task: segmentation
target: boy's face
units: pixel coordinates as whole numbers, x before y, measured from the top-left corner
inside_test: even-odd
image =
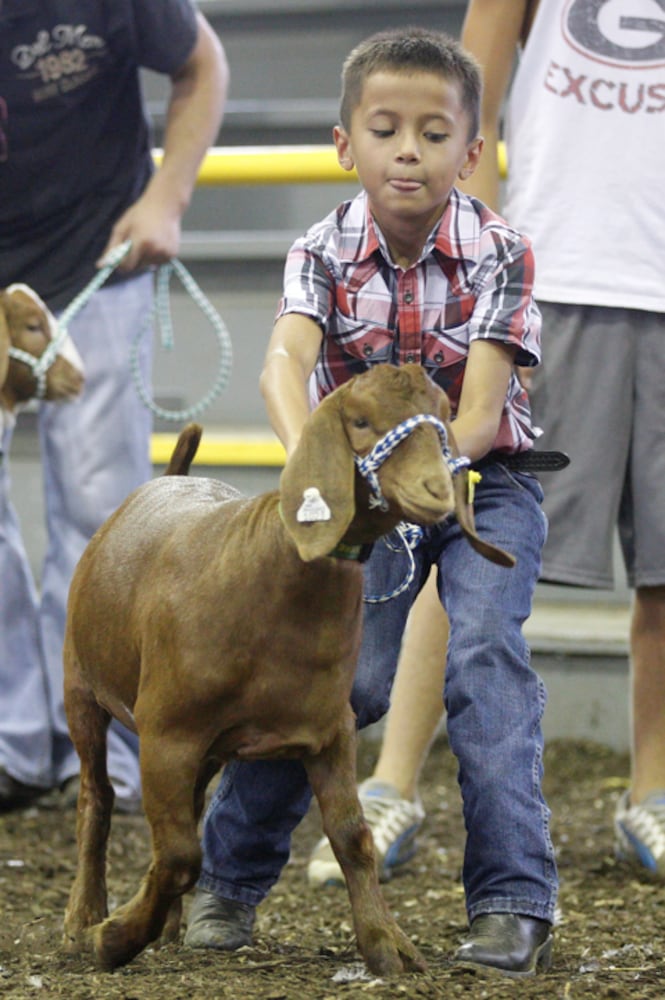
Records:
[[[482,138],[468,139],[469,117],[463,109],[459,85],[429,72],[412,74],[379,71],[366,78],[360,103],[353,112],[349,134],[340,126],[333,131],[340,165],[348,171],[356,167],[361,183],[368,194],[372,211],[386,236],[396,227],[417,226],[426,235],[444,212],[452,186],[472,174],[482,150]]]

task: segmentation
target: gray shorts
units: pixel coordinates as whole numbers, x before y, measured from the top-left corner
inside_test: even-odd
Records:
[[[545,431],[535,444],[538,449],[558,449],[568,453],[572,461],[566,470],[539,475],[545,492],[544,509],[549,521],[549,535],[543,554],[542,581],[608,589],[614,585],[612,563],[614,531],[618,527],[628,582],[633,587],[665,585],[665,314],[626,309],[539,303],[543,314],[543,363],[535,372],[530,392],[534,422]]]

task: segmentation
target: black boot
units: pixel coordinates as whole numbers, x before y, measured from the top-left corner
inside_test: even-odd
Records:
[[[490,913],[479,916],[472,922],[469,936],[455,954],[455,961],[467,965],[484,968],[517,978],[531,976],[540,971],[546,971],[550,967],[553,940],[550,923],[541,919],[509,913]]]
[[[45,794],[47,789],[27,785],[12,777],[4,768],[0,766],[0,812],[6,812],[27,807],[33,804],[37,799]]]
[[[212,893],[202,889],[197,889],[190,909],[187,929],[184,939],[185,946],[193,948],[207,948],[232,951],[252,944],[252,931],[255,918],[255,907],[238,901],[218,897]]]

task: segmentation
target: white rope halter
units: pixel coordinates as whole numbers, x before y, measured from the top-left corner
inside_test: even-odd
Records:
[[[108,255],[107,262],[62,313],[57,322],[56,334],[38,358],[17,348],[10,347],[9,352],[10,357],[23,362],[30,368],[37,383],[36,398],[41,400],[45,397],[47,382],[47,373],[55,361],[62,343],[68,336],[67,325],[88,301],[97,289],[103,284],[129,251],[131,243],[127,242],[117,247]]]

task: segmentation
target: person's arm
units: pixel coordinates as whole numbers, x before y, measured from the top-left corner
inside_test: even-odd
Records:
[[[100,263],[112,248],[128,239],[132,241],[132,248],[120,268],[126,272],[137,267],[163,263],[176,256],[179,249],[182,216],[190,201],[201,162],[217,135],[222,118],[228,83],[228,68],[223,48],[215,33],[201,14],[197,13],[198,34],[195,45],[185,64],[171,76],[171,90],[165,130],[163,160],[142,195],[116,222]]]
[[[310,412],[308,382],[317,360],[323,336],[321,328],[312,318],[303,314],[287,313],[276,321],[269,343],[259,383],[271,425],[283,444],[288,457],[296,447],[304,424]]]
[[[495,341],[485,339],[472,341],[469,350],[457,414],[453,427],[455,439],[461,453],[473,461],[481,458],[490,450],[497,435],[513,367],[516,350],[514,346]]]
[[[466,193],[476,196],[496,212],[499,208],[499,171],[497,154],[500,114],[511,76],[518,45],[522,37],[530,0],[470,0],[462,30],[461,43],[478,61],[483,71],[483,91],[480,132],[484,139],[484,151],[473,175],[460,186]]]

